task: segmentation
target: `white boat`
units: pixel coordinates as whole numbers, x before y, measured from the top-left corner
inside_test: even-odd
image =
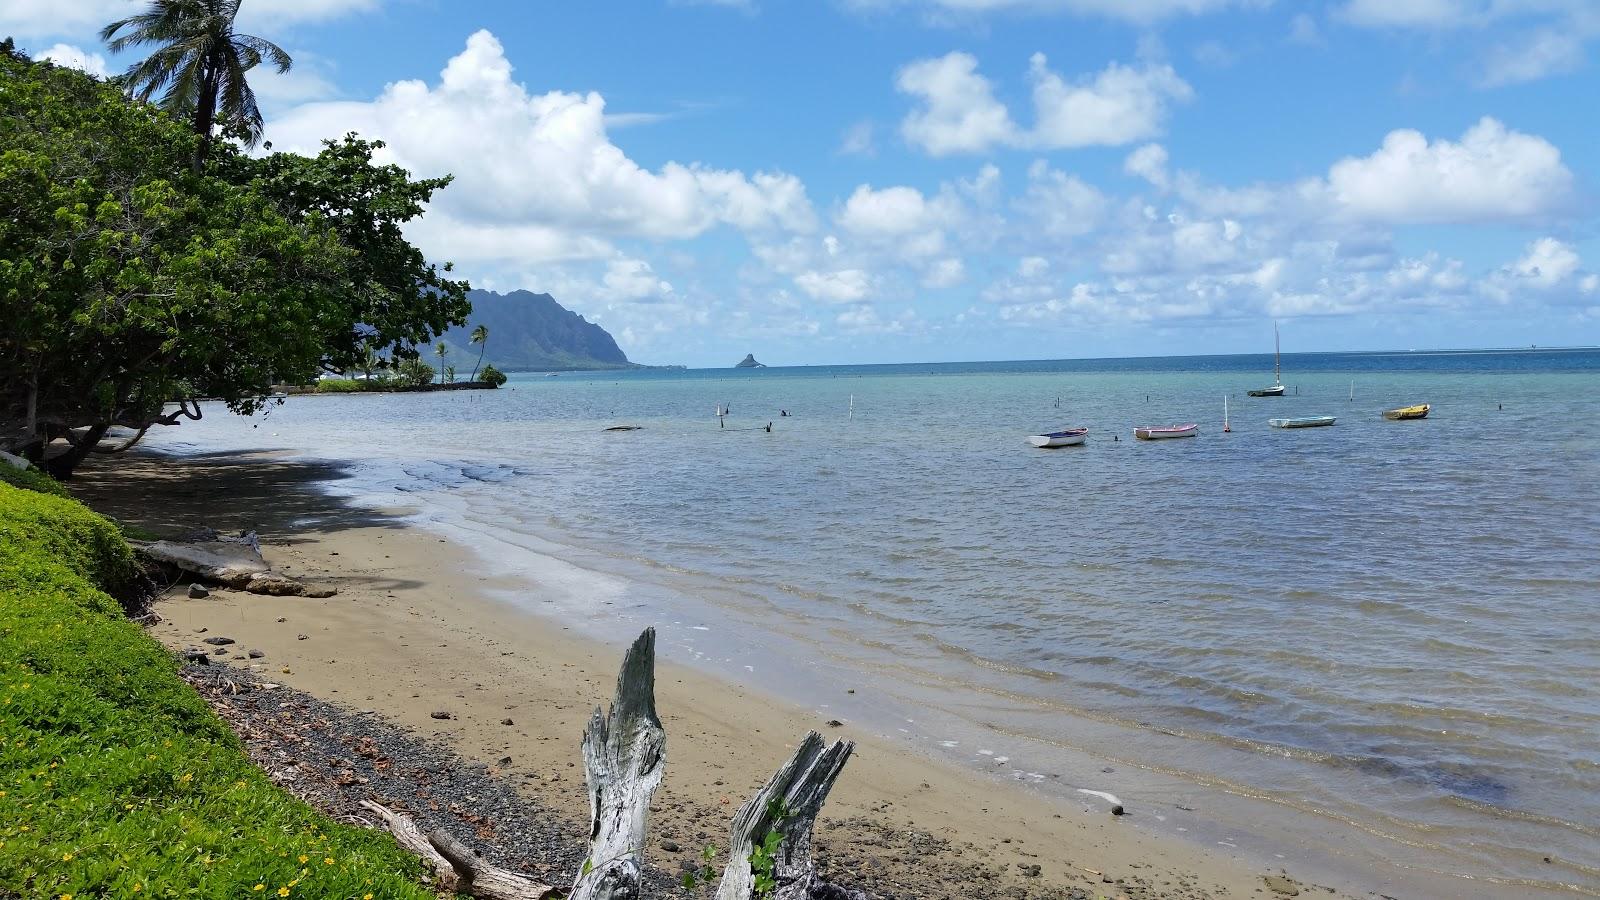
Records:
[[[1274,384],[1266,388],[1248,390],[1247,395],[1251,397],[1273,397],[1284,396],[1285,388],[1281,381],[1281,347],[1276,323],[1274,323],[1275,352],[1274,357]]]
[[[1335,416],[1305,416],[1304,417],[1282,418],[1273,418],[1268,420],[1269,425],[1276,428],[1288,429],[1331,426],[1337,421]]]
[[[1089,428],[1068,429],[1048,433],[1028,436],[1028,440],[1034,446],[1040,448],[1055,448],[1082,445],[1086,440]]]
[[[1136,438],[1143,440],[1155,440],[1192,437],[1198,434],[1199,424],[1190,424],[1155,427],[1147,426],[1137,427],[1134,432]]]

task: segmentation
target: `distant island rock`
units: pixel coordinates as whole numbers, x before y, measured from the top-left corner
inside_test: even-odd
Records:
[[[484,324],[489,332],[482,361],[502,370],[516,371],[583,370],[641,368],[630,361],[607,330],[557,303],[551,295],[519,290],[505,294],[475,289],[467,294],[474,307],[466,325],[448,330],[442,337],[450,347],[449,361],[465,376],[478,358],[479,347],[470,343],[471,329]]]
[[[767,366],[755,360],[753,354],[747,354],[745,358],[735,365],[736,368],[762,368]]]

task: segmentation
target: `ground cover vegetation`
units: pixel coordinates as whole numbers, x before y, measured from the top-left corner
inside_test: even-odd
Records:
[[[178,674],[178,662],[124,615],[124,606],[139,602],[142,577],[127,543],[115,525],[69,498],[0,483],[0,895],[23,897],[196,897],[429,898],[419,862],[382,833],[338,824],[280,790],[247,759],[236,738]]]

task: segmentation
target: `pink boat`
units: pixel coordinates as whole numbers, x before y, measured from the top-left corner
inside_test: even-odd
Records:
[[[1192,437],[1197,435],[1199,424],[1189,424],[1158,427],[1137,427],[1134,432],[1136,438],[1143,440],[1155,440]]]

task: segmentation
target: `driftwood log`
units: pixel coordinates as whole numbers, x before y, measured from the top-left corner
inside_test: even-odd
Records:
[[[665,762],[665,733],[656,713],[654,693],[654,628],[645,630],[626,653],[618,677],[616,693],[608,716],[597,706],[584,733],[582,744],[591,814],[589,855],[573,886],[569,900],[632,900],[641,896],[642,860],[650,801],[662,779]]]
[[[402,847],[421,857],[434,870],[436,887],[445,893],[464,894],[486,900],[545,900],[556,893],[553,888],[513,872],[492,865],[479,858],[472,850],[448,833],[437,829],[425,834],[410,817],[397,813],[369,800],[362,800],[361,806],[380,818]]]
[[[654,693],[655,630],[646,628],[625,654],[609,712],[596,708],[583,735],[582,747],[591,812],[588,855],[567,900],[638,900],[642,896],[643,858],[649,806],[665,768],[665,734],[656,712]],[[752,854],[773,836],[778,838],[771,869],[771,892],[761,894],[763,900],[867,900],[866,894],[828,883],[819,876],[812,854],[813,829],[824,803],[855,747],[851,741],[829,744],[813,730],[755,796],[745,803],[732,822],[728,862],[717,890],[716,900],[755,900],[757,873],[752,867]],[[547,900],[556,890],[513,872],[490,865],[450,835],[438,830],[425,834],[410,818],[368,800],[361,805],[381,819],[403,847],[420,856],[433,868],[438,889],[493,900]]]
[[[359,805],[381,819],[386,827],[403,848],[421,857],[434,873],[436,887],[444,892],[453,893],[459,890],[460,877],[452,864],[436,850],[423,832],[410,817],[395,812],[371,800],[362,800]]]
[[[756,895],[755,874],[750,861],[753,850],[761,845],[768,834],[776,833],[781,839],[773,863],[774,889],[769,896],[777,900],[864,900],[865,895],[828,884],[818,876],[812,854],[812,836],[816,818],[854,748],[853,742],[838,741],[830,745],[814,730],[806,735],[792,757],[777,770],[765,786],[739,810],[733,821],[730,839],[730,859],[718,888],[716,900],[749,900]]]

